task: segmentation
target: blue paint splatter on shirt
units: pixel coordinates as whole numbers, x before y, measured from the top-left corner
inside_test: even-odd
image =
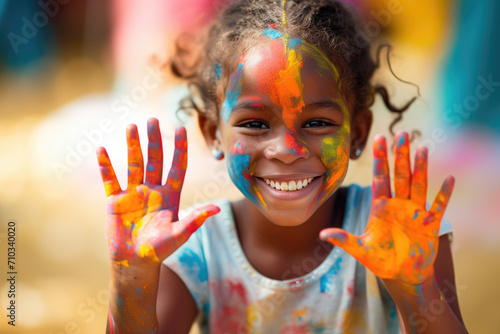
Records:
[[[199,282],[206,282],[208,279],[208,273],[206,265],[198,255],[190,249],[185,249],[183,253],[179,258],[180,263],[189,268],[188,272],[190,276],[198,278]]]
[[[340,270],[340,262],[341,264],[343,258],[339,257],[331,268],[328,273],[327,273],[320,278],[320,290],[322,294],[326,291],[330,291],[330,288],[332,284],[330,280],[334,275],[337,275]]]

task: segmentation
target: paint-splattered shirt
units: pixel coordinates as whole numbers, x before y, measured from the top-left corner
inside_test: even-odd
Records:
[[[306,272],[315,269],[303,276],[294,279],[281,281],[267,278],[255,270],[246,258],[238,239],[230,204],[228,200],[219,200],[214,203],[221,207],[221,213],[211,218],[179,249],[164,261],[184,282],[192,295],[201,314],[199,324],[201,333],[233,334],[254,333],[277,333],[281,334],[314,333],[401,333],[395,305],[380,280],[342,249],[335,246],[321,264],[313,257],[303,261],[301,271]],[[360,236],[363,232],[368,220],[371,204],[371,188],[351,184],[348,189],[343,229]],[[441,225],[440,235],[452,232],[452,226],[444,218]],[[318,253],[327,250],[319,248]]]

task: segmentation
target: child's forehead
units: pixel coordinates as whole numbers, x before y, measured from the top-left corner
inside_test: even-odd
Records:
[[[267,29],[261,37],[255,41],[252,46],[240,59],[245,69],[252,71],[256,70],[271,73],[285,69],[290,64],[289,60],[292,53],[300,59],[302,70],[314,70],[323,75],[327,74],[332,76],[334,80],[338,80],[338,72],[335,66],[326,55],[313,45],[302,39],[298,38],[291,38],[276,34],[272,34],[266,31],[276,31],[272,29]]]

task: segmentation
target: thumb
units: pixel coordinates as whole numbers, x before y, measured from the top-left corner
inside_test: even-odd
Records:
[[[343,249],[359,261],[364,257],[363,254],[365,254],[364,249],[364,243],[361,237],[356,236],[342,229],[338,228],[326,228],[321,231],[319,235],[320,239],[328,242]]]
[[[220,212],[220,208],[214,205],[210,204],[196,209],[189,214],[183,219],[174,224],[176,229],[174,233],[175,235],[176,242],[179,246],[186,242],[189,238],[198,228],[202,226],[206,219]]]

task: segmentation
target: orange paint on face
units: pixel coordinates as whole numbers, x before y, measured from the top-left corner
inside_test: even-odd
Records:
[[[293,49],[291,50],[287,50],[286,59],[286,67],[278,73],[274,83],[271,88],[270,95],[271,101],[276,105],[282,107],[282,117],[288,129],[295,132],[294,125],[299,113],[301,113],[305,105],[304,103],[302,91],[301,69],[303,65],[301,56]]]

